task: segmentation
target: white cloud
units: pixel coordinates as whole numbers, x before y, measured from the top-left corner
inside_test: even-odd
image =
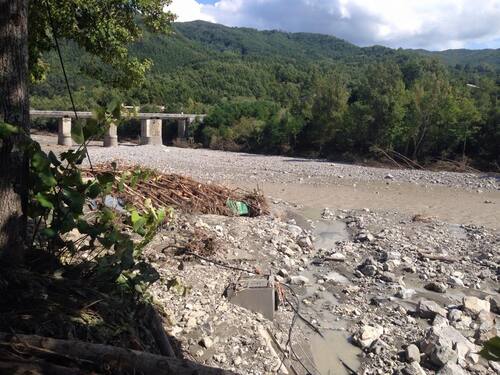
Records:
[[[183,22],[191,21],[196,20],[203,20],[212,22],[216,22],[214,18],[207,14],[203,13],[203,5],[199,3],[195,0],[173,0],[172,4],[166,8],[171,11],[178,16],[177,17],[176,21]]]
[[[218,0],[213,5],[201,4],[194,0],[174,0],[174,6],[178,7],[179,20],[203,19],[232,26],[246,26],[261,29],[278,29],[292,31],[316,32],[334,35],[360,45],[382,44],[393,47],[442,49],[472,46],[476,48],[487,46],[499,49],[500,29],[500,0]]]

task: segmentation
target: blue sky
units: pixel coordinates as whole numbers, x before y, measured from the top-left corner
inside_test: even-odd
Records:
[[[500,48],[500,0],[174,0],[170,9],[176,13],[179,21],[188,21],[200,19],[230,26],[243,26],[261,29],[276,29],[294,32],[315,32],[337,36],[360,46],[379,44],[396,48],[424,48],[434,50],[440,50],[452,48]]]

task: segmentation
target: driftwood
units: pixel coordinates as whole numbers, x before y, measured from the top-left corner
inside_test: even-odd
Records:
[[[175,358],[176,356],[169,339],[165,332],[163,325],[162,319],[156,310],[152,306],[147,306],[146,311],[147,316],[151,327],[151,332],[159,349],[161,354],[164,356]]]
[[[44,361],[46,366],[55,366],[54,370],[64,371],[67,366],[68,372],[58,372],[64,375],[82,374],[73,370],[82,367],[86,374],[113,374],[156,375],[192,375],[196,374],[219,375],[229,375],[234,373],[229,371],[200,365],[187,360],[179,359],[143,352],[105,345],[69,340],[63,340],[31,335],[0,333],[0,346],[3,352],[10,350],[13,355],[6,359],[0,355],[0,362],[4,368],[17,365],[19,369],[28,368],[29,364],[43,370],[44,364],[37,364]],[[20,361],[12,358],[13,356],[24,358]],[[40,374],[53,374],[46,371]]]
[[[249,210],[249,216],[257,216],[269,214],[268,203],[260,190],[249,191],[238,189],[232,189],[221,185],[202,183],[187,177],[174,174],[168,174],[138,166],[132,166],[121,163],[115,167],[105,164],[96,165],[91,168],[81,169],[89,176],[96,176],[103,173],[110,173],[114,175],[116,182],[113,194],[117,196],[139,208],[144,208],[144,201],[149,198],[155,207],[174,207],[189,213],[213,214],[231,216],[237,215],[228,205],[228,201],[240,201],[245,203]],[[138,179],[133,185],[129,185],[119,178],[126,174],[130,175],[137,171],[149,172],[149,179]]]

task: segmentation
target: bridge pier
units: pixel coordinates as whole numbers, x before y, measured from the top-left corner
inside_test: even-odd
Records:
[[[142,119],[141,122],[141,145],[163,145],[162,134],[162,119]]]
[[[73,141],[71,135],[71,129],[72,119],[69,117],[63,117],[59,119],[58,128],[58,145],[71,146],[73,145]]]
[[[116,124],[112,123],[111,123],[104,137],[103,147],[114,147],[118,146],[117,128]]]
[[[187,130],[187,122],[186,118],[182,118],[178,120],[178,126],[177,137],[180,139],[184,139],[186,138]]]

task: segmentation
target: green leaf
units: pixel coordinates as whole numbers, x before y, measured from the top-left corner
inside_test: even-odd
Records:
[[[61,165],[61,163],[57,157],[54,153],[53,151],[50,151],[48,155],[48,158],[51,163],[55,166],[57,167]]]
[[[36,151],[33,155],[31,159],[31,166],[38,171],[46,169],[50,167],[50,163],[47,156],[44,152],[40,151]]]
[[[63,200],[68,206],[73,213],[81,214],[83,210],[83,206],[85,201],[83,195],[79,192],[65,188],[63,189],[62,190]]]
[[[94,199],[100,194],[102,190],[100,185],[98,181],[92,181],[88,186],[86,190],[86,194],[90,199]]]
[[[50,209],[53,209],[54,207],[52,200],[56,197],[40,192],[35,195],[35,198],[39,204],[43,207]]]
[[[19,128],[10,124],[0,121],[0,138],[5,138],[14,134],[20,133],[19,132]]]
[[[44,185],[49,188],[53,187],[57,185],[57,181],[53,175],[51,170],[49,169],[45,170],[43,170],[38,173],[38,175]]]
[[[50,228],[44,228],[39,232],[44,236],[51,238],[55,237],[57,233],[56,232],[54,229]]]
[[[83,121],[81,120],[75,120],[72,125],[71,128],[71,136],[74,142],[78,144],[82,144],[85,142],[85,138],[83,130]]]

